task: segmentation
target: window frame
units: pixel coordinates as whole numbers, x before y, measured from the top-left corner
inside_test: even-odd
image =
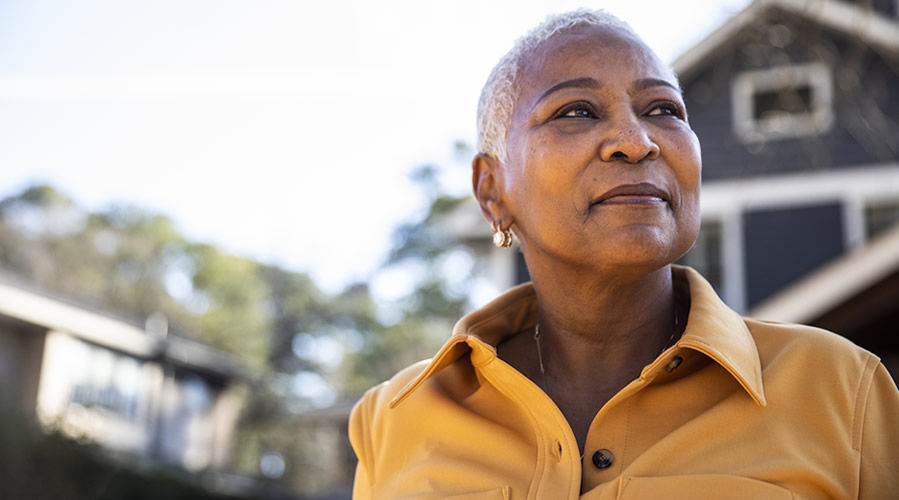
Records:
[[[834,121],[833,110],[833,92],[832,73],[829,66],[820,62],[790,65],[758,70],[749,70],[737,74],[732,82],[732,106],[733,128],[738,139],[745,143],[754,143],[773,140],[819,135],[829,130]],[[756,119],[754,110],[755,96],[761,92],[768,92],[805,86],[810,89],[811,112]]]

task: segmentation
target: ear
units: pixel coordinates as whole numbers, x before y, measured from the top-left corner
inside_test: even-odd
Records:
[[[503,199],[502,175],[500,169],[501,165],[496,159],[483,153],[477,153],[472,162],[472,181],[473,193],[479,204],[484,218],[491,224],[495,223],[504,229],[510,227],[512,222]]]

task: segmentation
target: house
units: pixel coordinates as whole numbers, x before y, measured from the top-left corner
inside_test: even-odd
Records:
[[[848,252],[771,297],[754,308],[750,313],[758,317],[812,324],[840,333],[879,355],[894,378],[899,374],[899,345],[896,327],[899,322],[899,223],[891,229],[855,251]]]
[[[673,63],[674,70],[679,74],[691,122],[703,146],[703,233],[698,244],[702,250],[686,260],[707,272],[730,305],[745,312],[825,263],[861,245],[899,219],[899,124],[894,117],[899,110],[899,23],[894,2],[852,3],[834,0],[757,0]]]
[[[899,36],[899,2],[892,0],[757,0],[672,63],[681,83],[691,125],[701,141],[703,157],[702,227],[695,247],[680,261],[701,271],[731,307],[748,315],[816,324],[835,330],[880,355],[895,374],[899,373],[899,339],[894,326],[899,318],[899,261],[881,256],[899,256]],[[490,248],[489,231],[473,201],[446,219],[447,230],[484,259],[500,289],[528,279],[520,253]],[[822,295],[822,288],[841,292]]]
[[[241,404],[236,389],[249,380],[248,370],[224,353],[194,341],[165,335],[164,319],[157,317],[148,322],[148,328],[139,328],[127,322],[80,307],[5,279],[0,281],[0,404],[35,418],[43,425],[77,438],[91,441],[115,456],[129,457],[143,463],[173,464],[189,471],[221,470],[230,464],[233,435]]]
[[[754,316],[778,320],[806,322],[834,330],[879,354],[894,374],[899,373],[899,337],[887,321],[899,319],[899,300],[895,275],[899,274],[899,126],[899,6],[893,1],[757,0],[672,64],[680,78],[692,125],[703,146],[703,225],[697,247],[684,258],[714,280],[719,292],[732,307]]]

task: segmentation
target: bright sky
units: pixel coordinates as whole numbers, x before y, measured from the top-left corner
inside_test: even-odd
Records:
[[[424,209],[423,197],[407,179],[409,170],[426,162],[455,166],[449,182],[459,190],[468,188],[468,163],[452,159],[453,141],[474,142],[474,116],[479,90],[493,65],[517,37],[549,13],[582,6],[606,8],[629,22],[664,59],[669,62],[745,6],[750,0],[591,2],[520,0],[460,0],[437,2],[417,0],[349,0],[326,2],[275,0],[156,0],[149,2],[113,0],[0,0],[0,198],[15,194],[34,182],[47,182],[94,210],[118,200],[170,215],[189,237],[219,244],[228,250],[311,273],[325,288],[333,291],[352,280],[367,279],[385,257],[394,225]]]

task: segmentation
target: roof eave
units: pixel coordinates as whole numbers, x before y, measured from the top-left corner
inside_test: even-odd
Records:
[[[899,269],[899,224],[887,232],[864,246],[848,253],[823,267],[755,307],[748,314],[757,318],[799,323],[806,323],[839,306],[876,283],[882,278]]]
[[[672,67],[683,79],[693,72],[712,54],[718,51],[744,28],[749,25],[770,9],[777,8],[801,16],[822,26],[852,36],[856,36],[872,47],[891,54],[899,54],[899,23],[871,9],[835,0],[756,0],[692,48],[686,51],[673,62]]]
[[[179,364],[219,375],[226,378],[252,379],[254,375],[251,370],[227,353],[198,342],[173,336],[159,337],[126,322],[75,306],[14,285],[0,282],[0,315],[27,324],[34,325],[49,331],[60,331],[92,343],[145,359],[162,358]]]

